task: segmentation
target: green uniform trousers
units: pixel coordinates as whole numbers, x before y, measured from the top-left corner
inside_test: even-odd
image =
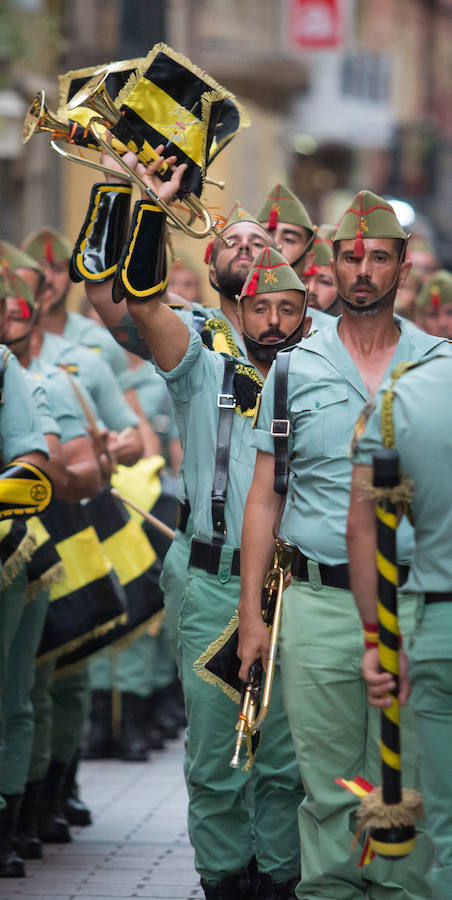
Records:
[[[180,659],[178,659],[178,635],[177,630],[183,594],[186,586],[191,544],[191,534],[183,533],[178,529],[176,529],[174,538],[164,560],[160,581],[160,586],[164,594],[165,620],[168,635],[172,644],[178,667],[180,668]]]
[[[8,677],[8,669],[9,651],[21,621],[25,605],[25,593],[26,583],[25,570],[22,569],[8,587],[1,589],[0,596],[0,760],[5,753],[6,729],[6,696]],[[5,802],[0,795],[0,809],[5,808]]]
[[[284,698],[296,754],[306,793],[299,810],[302,880],[296,891],[300,900],[359,900],[368,895],[369,900],[424,900],[431,899],[431,881],[429,875],[433,854],[432,844],[420,822],[415,850],[405,859],[392,863],[377,857],[367,866],[358,868],[362,847],[351,850],[353,836],[357,828],[356,811],[359,799],[335,783],[336,776],[351,779],[359,775],[377,785],[382,784],[379,751],[380,715],[378,710],[368,707],[365,685],[360,674],[363,649],[362,627],[351,592],[321,585],[317,564],[311,564],[310,584],[293,579],[284,596],[281,636],[281,662]],[[412,710],[407,706],[402,712],[402,779],[405,786],[415,787],[415,742]],[[400,595],[399,606],[400,625],[405,641],[414,628],[415,603],[412,595]]]
[[[55,677],[51,685],[52,715],[51,757],[61,762],[71,763],[80,745],[85,720],[87,715],[89,703],[89,678],[87,668],[83,667],[70,674]]]
[[[179,647],[182,663],[182,677],[188,723],[185,770],[189,796],[189,835],[195,850],[195,868],[207,882],[213,884],[247,866],[255,852],[260,872],[271,874],[275,881],[284,882],[299,874],[300,864],[297,825],[297,808],[302,796],[302,789],[286,717],[282,704],[280,674],[276,671],[270,712],[263,727],[261,743],[250,776],[229,766],[234,748],[239,707],[215,686],[206,683],[193,671],[193,664],[200,655],[223,631],[237,607],[240,593],[240,579],[230,574],[232,548],[224,547],[218,577],[195,568],[190,569],[179,620]],[[246,794],[251,782],[254,795],[254,813],[247,800]]]
[[[51,759],[51,750],[53,707],[51,692],[56,662],[51,659],[36,666],[35,682],[31,694],[31,699],[34,711],[34,737],[28,775],[28,781],[40,781],[44,779]]]
[[[0,754],[0,792],[10,794],[22,793],[28,778],[29,763],[32,752],[34,731],[34,714],[31,693],[35,677],[35,657],[40,643],[48,606],[48,590],[42,590],[23,607],[22,615],[10,647],[4,708],[5,718],[5,743],[3,753]],[[26,587],[26,577],[25,572],[21,582],[21,597]],[[19,587],[15,580],[14,585]]]
[[[423,613],[423,599],[421,599],[419,622],[410,651],[410,675],[417,733],[421,784],[428,828],[434,842],[436,855],[432,871],[433,893],[434,900],[449,900],[452,896],[452,779],[451,758],[452,736],[452,604],[447,602],[428,605]]]

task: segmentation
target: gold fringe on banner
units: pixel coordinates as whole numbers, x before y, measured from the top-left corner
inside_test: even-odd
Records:
[[[209,684],[219,687],[223,693],[236,703],[240,705],[241,699],[240,693],[230,685],[228,685],[220,678],[205,668],[206,663],[210,661],[215,654],[220,650],[229,639],[238,627],[239,621],[237,613],[235,613],[224,630],[215,641],[211,643],[208,647],[193,664],[193,669],[196,675]]]

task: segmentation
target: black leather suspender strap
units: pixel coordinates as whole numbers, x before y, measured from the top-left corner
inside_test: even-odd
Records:
[[[218,394],[217,403],[219,410],[215,471],[212,492],[212,500],[213,542],[224,543],[226,535],[225,510],[226,495],[228,482],[228,474],[230,447],[234,413],[236,402],[233,391],[233,386],[235,370],[235,365],[232,359],[224,358],[224,372],[222,388],[222,393]]]
[[[274,439],[275,456],[274,469],[274,491],[282,496],[287,493],[288,481],[288,453],[290,425],[287,415],[288,372],[290,360],[290,352],[281,352],[276,355],[275,366],[274,393],[274,417],[271,423],[271,434]]]

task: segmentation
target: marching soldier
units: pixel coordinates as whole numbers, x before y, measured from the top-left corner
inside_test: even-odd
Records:
[[[281,703],[278,677],[275,686],[276,699],[255,767],[255,822],[242,802],[246,778],[243,772],[229,773],[230,735],[234,733],[235,710],[230,701],[205,684],[193,671],[195,661],[228,622],[237,600],[240,566],[238,550],[242,513],[254,456],[248,442],[257,395],[276,349],[304,333],[305,289],[291,268],[277,252],[267,248],[270,238],[245,210],[241,222],[228,227],[229,248],[218,241],[212,247],[213,275],[220,291],[234,311],[235,330],[241,329],[250,359],[205,352],[199,334],[156,297],[162,290],[158,259],[149,260],[149,228],[156,239],[165,227],[165,216],[144,199],[137,207],[143,229],[125,270],[119,269],[116,288],[121,290],[173,398],[184,449],[184,479],[193,519],[189,577],[178,624],[183,682],[189,724],[186,769],[189,792],[189,829],[206,898],[291,897],[297,878],[299,862],[294,814],[301,791]],[[146,289],[140,294],[151,302],[139,302],[134,291],[135,275],[147,255]],[[251,251],[260,250],[244,287],[242,316],[233,299],[249,269]],[[179,166],[170,183],[159,185],[160,194],[170,197],[177,191],[183,168]],[[258,876],[252,873],[252,833],[255,828]],[[158,163],[144,176],[151,179]]]
[[[12,839],[22,798],[23,784],[22,779],[8,781],[8,774],[3,768],[5,748],[5,725],[8,714],[7,697],[9,674],[9,656],[24,613],[26,580],[25,565],[26,558],[22,556],[22,561],[7,586],[2,586],[0,608],[0,745],[2,752],[0,763],[0,783],[2,793],[0,797],[0,877],[14,877],[23,875],[23,863],[12,848]],[[2,401],[0,405],[0,430],[2,466],[15,462],[25,461],[44,469],[49,454],[37,411],[33,403],[29,389],[16,358],[7,351],[2,353],[1,373],[2,387]],[[28,712],[22,708],[19,727],[19,739],[14,751],[26,756],[27,748],[23,746],[24,740],[30,733]],[[6,299],[6,283],[2,276],[0,280],[0,334],[4,338],[5,330]],[[26,766],[22,776],[26,775]]]
[[[374,410],[355,449],[348,528],[348,545],[352,588],[363,625],[377,639],[377,605],[375,501],[365,495],[362,485],[369,484],[373,453],[389,442],[398,452],[403,480],[410,483],[415,545],[410,573],[405,589],[414,593],[418,601],[414,640],[408,645],[409,681],[405,649],[400,650],[399,700],[406,703],[411,683],[418,745],[421,787],[428,829],[435,846],[436,856],[432,872],[432,887],[434,900],[448,900],[452,893],[452,787],[450,775],[451,715],[450,693],[452,658],[449,627],[452,623],[451,515],[452,505],[450,470],[452,423],[450,392],[452,380],[452,358],[429,359],[394,373],[391,385],[382,386],[377,396]],[[363,658],[363,673],[367,681],[370,703],[381,708],[392,703],[387,693],[395,689],[395,683],[387,673],[379,673],[378,650],[367,643]],[[403,731],[401,737],[403,761],[406,747]],[[426,460],[435,460],[435,467],[426,467]]]
[[[70,343],[86,347],[100,352],[101,356],[109,365],[121,384],[121,378],[128,369],[127,355],[102,326],[78,313],[67,309],[67,300],[71,285],[70,272],[70,262],[72,254],[72,244],[54,228],[46,226],[26,238],[22,245],[25,253],[40,265],[44,274],[44,280],[39,295],[41,314],[41,325],[44,330],[61,336]]]
[[[317,309],[331,316],[339,316],[341,311],[340,301],[338,297],[334,274],[330,264],[333,259],[332,241],[318,237],[314,242],[313,249],[314,258],[311,265],[303,274],[303,279],[309,290],[309,300],[310,308]]]
[[[427,875],[432,851],[425,835],[419,838],[409,862],[398,861],[393,864],[377,858],[364,870],[358,867],[359,850],[350,851],[357,800],[334,784],[334,777],[354,778],[357,771],[374,784],[379,772],[378,723],[367,711],[360,672],[362,636],[350,588],[345,540],[351,470],[348,453],[353,427],[364,403],[374,396],[383,378],[400,360],[419,360],[429,354],[440,352],[444,344],[393,317],[393,304],[398,284],[403,283],[411,264],[405,261],[407,237],[388,202],[367,191],[360,191],[344,215],[333,240],[335,276],[343,312],[340,318],[291,350],[288,375],[287,419],[290,430],[291,477],[279,535],[295,547],[291,583],[285,594],[281,635],[281,658],[284,698],[306,795],[299,812],[302,865],[302,880],[296,892],[300,900],[321,896],[352,900],[369,892],[373,897],[430,898],[432,889]],[[260,594],[273,546],[271,527],[279,500],[273,492],[273,439],[270,432],[273,415],[274,378],[271,371],[264,388],[258,422],[252,440],[259,452],[245,512],[242,542],[243,563],[239,652],[242,662],[241,677],[246,678],[250,664],[260,657],[265,667],[269,639],[260,614]],[[407,633],[413,628],[414,602],[410,596],[403,598],[403,629]],[[401,577],[406,576],[410,555],[406,544],[400,548]],[[414,748],[412,741],[406,762],[407,778],[413,778]]]
[[[442,268],[427,279],[420,291],[415,302],[417,314],[416,318],[417,324],[425,330],[428,334],[435,335],[452,339],[452,273]]]
[[[0,790],[5,789],[23,795],[17,823],[20,838],[15,837],[15,845],[24,858],[38,858],[42,853],[38,832],[34,825],[45,804],[43,782],[50,762],[52,717],[49,693],[55,662],[37,668],[35,687],[35,658],[40,642],[48,606],[49,592],[47,579],[45,588],[35,591],[26,604],[16,630],[9,658],[7,696],[7,737],[5,749],[0,762]],[[30,286],[12,272],[7,281],[7,300],[8,320],[5,335],[7,344],[15,349],[18,360],[26,372],[38,409],[41,425],[47,441],[49,456],[48,471],[53,481],[56,496],[73,501],[95,494],[100,488],[99,468],[83,423],[83,416],[66,374],[55,368],[33,361],[33,375],[27,373],[31,364],[30,342],[35,308],[34,296]],[[44,715],[39,715],[37,732],[33,743],[33,711],[30,701],[30,691],[33,699],[39,696]],[[40,697],[44,691],[47,695],[46,702]]]
[[[278,248],[282,254],[292,266],[300,279],[304,277],[304,271],[309,271],[314,259],[314,243],[316,235],[316,229],[305,206],[293,192],[284,185],[278,183],[271,190],[257,215],[257,219],[272,235]],[[316,329],[331,324],[327,316],[323,314],[322,310],[313,305],[308,307],[308,314],[311,318],[313,328]]]

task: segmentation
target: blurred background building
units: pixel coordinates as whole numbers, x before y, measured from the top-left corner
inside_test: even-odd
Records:
[[[253,126],[242,132],[216,160],[208,174],[227,181],[225,192],[210,188],[208,203],[226,214],[236,200],[256,212],[270,186],[279,180],[288,184],[304,201],[315,221],[335,221],[353,194],[362,186],[410,205],[404,208],[405,223],[432,238],[442,264],[452,269],[450,214],[452,207],[452,0],[162,0],[5,0],[0,6],[0,129],[1,235],[17,242],[43,223],[53,224],[75,239],[86,208],[90,184],[97,178],[90,171],[62,161],[49,150],[46,135],[35,136],[24,148],[20,139],[23,116],[33,93],[44,87],[49,107],[57,107],[57,74],[67,70],[145,54],[160,39],[187,56],[237,95],[250,114]],[[204,247],[186,239],[184,249],[201,261]]]

